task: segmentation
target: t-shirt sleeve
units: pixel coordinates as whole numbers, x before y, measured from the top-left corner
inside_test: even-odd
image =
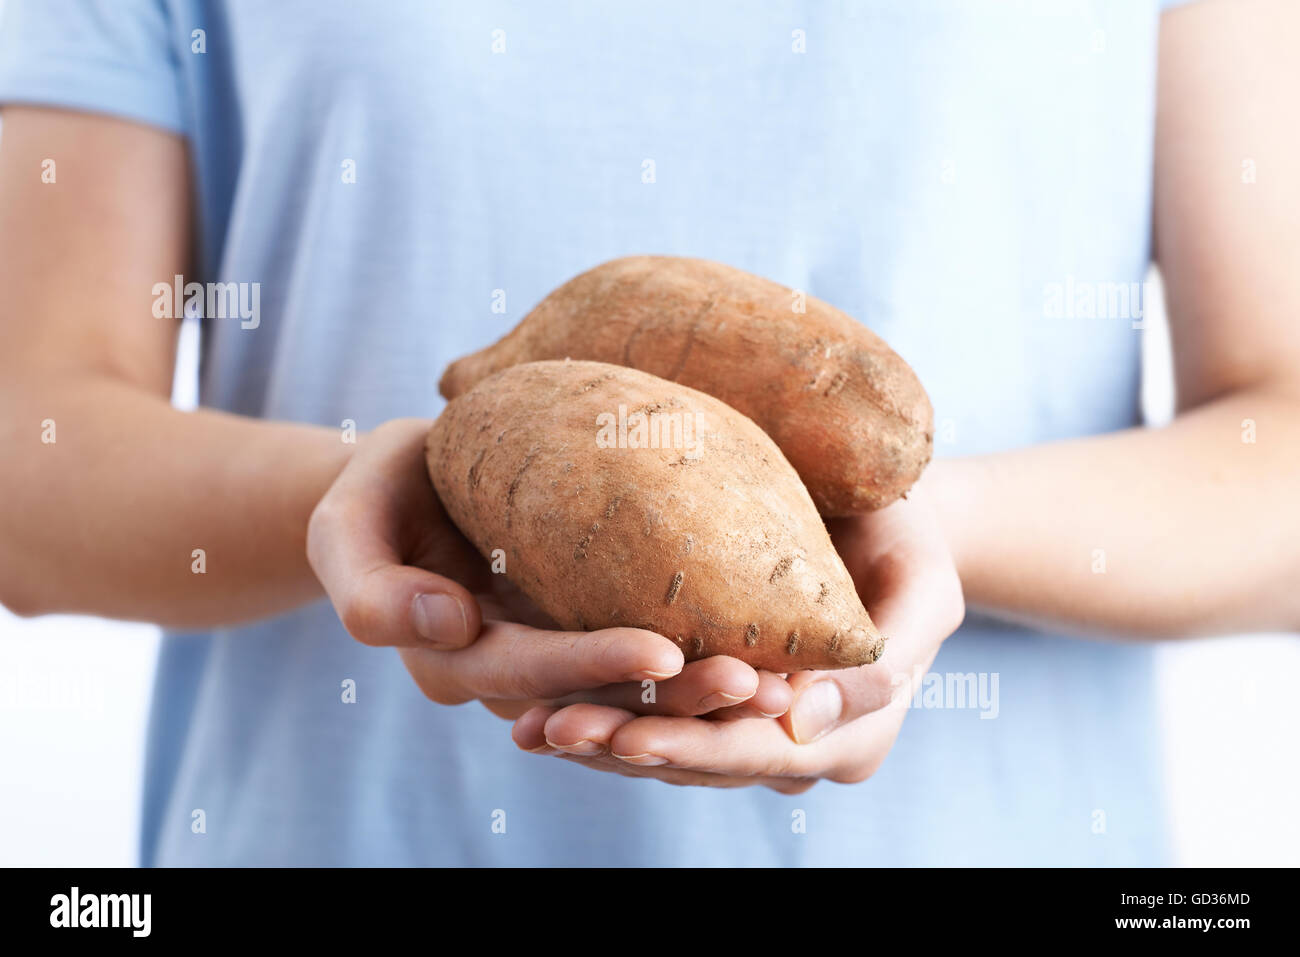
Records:
[[[23,104],[60,107],[114,115],[184,134],[187,130],[187,118],[177,46],[178,36],[163,0],[0,0],[0,104]]]

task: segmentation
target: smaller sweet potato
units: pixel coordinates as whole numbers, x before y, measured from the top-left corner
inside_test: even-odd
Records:
[[[498,343],[450,364],[439,386],[445,398],[454,398],[491,373],[522,362],[568,358],[601,361],[639,369],[715,396],[752,419],[770,435],[796,469],[823,515],[838,516],[874,510],[893,502],[915,483],[932,455],[932,411],[928,397],[910,366],[866,326],[825,302],[729,266],[703,260],[660,256],[635,256],[610,261],[575,277],[554,291]]]
[[[426,455],[431,478],[451,519],[486,558],[502,549],[507,577],[564,629],[589,630],[620,625],[646,628],[676,640],[689,660],[725,653],[775,672],[849,667],[876,661],[883,644],[804,486],[775,443],[749,419],[708,395],[636,370],[594,362],[546,361],[517,365],[496,373],[450,402],[429,432]]]

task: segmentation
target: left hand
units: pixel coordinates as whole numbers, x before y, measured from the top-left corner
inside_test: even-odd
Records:
[[[624,709],[590,704],[534,707],[518,718],[512,737],[523,750],[564,758],[596,769],[683,785],[722,787],[766,786],[787,794],[801,793],[822,778],[852,784],[869,778],[882,763],[897,736],[912,695],[913,683],[929,669],[943,640],[961,624],[965,607],[952,556],[935,516],[918,489],[908,499],[871,514],[828,522],[832,537],[874,621],[889,640],[878,662],[849,670],[793,673],[787,678],[795,696],[791,709],[780,718],[726,721],[697,717],[638,716]]]

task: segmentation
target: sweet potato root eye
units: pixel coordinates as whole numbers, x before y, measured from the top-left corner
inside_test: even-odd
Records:
[[[539,361],[508,366],[452,400],[433,426],[427,447],[429,473],[450,517],[485,557],[498,547],[510,555],[508,578],[564,628],[592,629],[637,623],[675,640],[690,660],[724,653],[777,672],[848,667],[875,661],[884,642],[863,607],[804,484],[771,438],[750,419],[711,396],[637,370],[584,361]],[[597,417],[621,409],[648,413],[701,412],[710,424],[683,469],[683,437],[671,431],[647,446],[597,443]]]
[[[670,585],[665,603],[671,605],[676,599],[684,578],[684,571],[676,572]]]

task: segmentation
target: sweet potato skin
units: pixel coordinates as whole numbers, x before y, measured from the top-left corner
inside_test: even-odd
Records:
[[[564,629],[587,630],[617,626],[644,627],[677,641],[689,661],[722,653],[777,672],[848,667],[876,661],[885,641],[868,616],[805,488],[776,445],[753,422],[710,396],[632,369],[594,362],[548,361],[518,365],[494,374],[449,403],[428,434],[427,459],[431,478],[450,517],[485,557],[503,549],[507,577]],[[599,416],[618,416],[620,404],[631,422],[635,412],[700,417],[697,441],[661,442],[659,448],[602,447]]]
[[[899,498],[914,484],[933,455],[933,415],[929,399],[912,369],[882,340],[854,318],[811,296],[800,299],[792,289],[728,266],[703,260],[660,256],[635,256],[610,261],[578,276],[556,289],[498,343],[449,365],[439,386],[445,398],[453,398],[494,372],[522,362],[568,358],[600,361],[638,369],[715,396],[751,418],[775,440],[802,478],[822,515],[841,516],[875,510]]]

